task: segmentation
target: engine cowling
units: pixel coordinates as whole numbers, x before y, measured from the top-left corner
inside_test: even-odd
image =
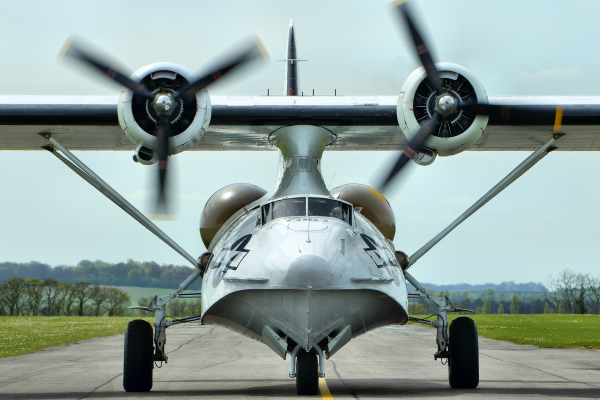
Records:
[[[447,156],[457,154],[471,147],[481,136],[487,125],[489,117],[462,110],[459,110],[438,120],[438,128],[434,130],[432,134],[425,144],[425,149],[413,159],[420,165],[430,165],[434,160],[436,155]],[[426,121],[430,120],[435,108],[436,98],[440,94],[435,92],[426,79],[426,73],[423,67],[419,67],[408,76],[404,83],[398,100],[397,113],[400,128],[408,140],[412,139]],[[459,103],[464,103],[475,101],[481,104],[488,102],[486,93],[481,83],[467,68],[453,63],[437,63],[436,67],[440,73],[442,87]]]
[[[219,231],[228,220],[244,207],[266,196],[268,193],[260,187],[250,184],[244,183],[238,183],[225,186],[212,195],[207,202],[202,212],[200,222],[200,232],[201,238],[207,249]]]
[[[124,90],[120,95],[118,107],[118,116],[120,125],[129,140],[137,146],[134,160],[146,165],[152,164],[157,161],[156,151],[158,144],[158,140],[155,134],[158,118],[150,100],[139,97],[129,90]],[[179,99],[175,106],[171,119],[172,136],[170,138],[171,155],[179,153],[193,146],[204,134],[210,122],[211,112],[210,94],[205,90]],[[139,69],[131,76],[134,80],[144,82],[152,93],[162,92],[172,93],[182,86],[194,81],[196,77],[185,67],[172,63],[162,62],[152,64]]]

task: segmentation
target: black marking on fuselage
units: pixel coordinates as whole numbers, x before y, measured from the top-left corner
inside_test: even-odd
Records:
[[[217,269],[214,273],[212,280],[213,287],[217,287],[228,270],[237,270],[244,258],[249,252],[250,250],[245,248],[253,236],[250,233],[239,238],[231,245],[222,249],[217,258],[217,261],[212,265],[211,270]]]
[[[371,258],[379,269],[388,265],[386,261],[382,255],[382,251],[381,250],[373,238],[363,233],[359,234],[368,247],[363,249]]]
[[[230,258],[225,267],[223,271],[223,275],[228,269],[236,270],[243,257],[251,250],[244,248],[249,242],[252,236],[250,233],[241,237],[234,242],[231,246],[223,248],[220,253],[218,259],[214,264],[211,269],[215,269],[221,267],[222,264],[227,255],[231,255],[233,252],[237,252]],[[232,267],[232,263],[241,252],[242,256],[238,258],[236,265]]]
[[[371,258],[378,268],[385,267],[389,265],[398,267],[396,260],[389,256],[384,247],[380,245],[371,237],[363,233],[359,234],[363,240],[368,247],[362,249],[371,257]]]

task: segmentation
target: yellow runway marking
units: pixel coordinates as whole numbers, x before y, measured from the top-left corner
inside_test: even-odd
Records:
[[[323,400],[333,400],[333,398],[327,386],[325,378],[319,378],[319,389]]]

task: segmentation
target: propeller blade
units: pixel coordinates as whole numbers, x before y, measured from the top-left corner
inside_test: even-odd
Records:
[[[440,77],[428,48],[416,27],[407,3],[408,0],[401,0],[390,3],[390,8],[395,12],[399,13],[401,18],[403,18],[407,24],[413,40],[417,54],[425,70],[431,84],[438,94],[444,93],[445,91],[442,87]]]
[[[178,91],[174,96],[174,100],[199,92],[211,84],[220,79],[232,70],[237,69],[257,59],[261,58],[267,61],[269,60],[268,54],[262,43],[258,37],[253,37],[252,43],[246,45],[242,51],[238,51],[221,61],[218,65],[212,72],[181,88]]]
[[[439,119],[439,114],[435,113],[430,120],[429,120],[421,127],[419,131],[404,148],[396,163],[386,178],[380,186],[381,190],[379,191],[383,192],[394,177],[399,174],[406,165],[422,147],[433,131],[437,127],[437,123]]]
[[[63,59],[66,56],[80,61],[92,68],[97,70],[103,74],[109,79],[118,83],[133,91],[137,95],[149,99],[153,98],[151,93],[142,83],[134,81],[127,76],[120,72],[113,66],[108,66],[97,58],[86,52],[80,47],[75,44],[75,36],[71,36],[64,44],[58,56],[59,60]]]
[[[156,132],[156,136],[158,140],[157,156],[158,160],[158,191],[155,218],[163,218],[169,215],[169,205],[167,200],[166,189],[168,165],[168,159],[170,152],[170,143],[169,139],[171,135],[171,127],[169,115],[160,116],[159,123]]]

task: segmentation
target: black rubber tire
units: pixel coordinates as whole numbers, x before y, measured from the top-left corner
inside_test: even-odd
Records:
[[[449,383],[452,388],[477,388],[479,381],[479,362],[478,339],[477,328],[475,323],[471,318],[465,317],[459,317],[452,321],[449,328],[449,356],[448,360],[449,376]]]
[[[153,383],[153,359],[154,347],[153,328],[151,324],[143,320],[133,320],[128,323],[125,333],[124,346],[123,385],[126,392],[147,392],[151,390]]]
[[[318,358],[316,354],[312,352],[308,352],[301,350],[298,354],[296,361],[296,391],[297,395],[319,395],[318,378]]]

